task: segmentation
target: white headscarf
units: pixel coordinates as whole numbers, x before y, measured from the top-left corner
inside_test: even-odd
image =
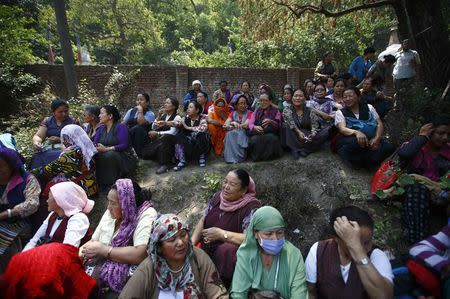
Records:
[[[62,128],[60,136],[62,143],[66,141],[66,142],[70,143],[74,146],[78,146],[81,150],[87,167],[89,170],[92,157],[98,152],[91,140],[83,129],[79,125],[70,124]]]

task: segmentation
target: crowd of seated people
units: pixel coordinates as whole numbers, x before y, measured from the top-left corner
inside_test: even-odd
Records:
[[[54,268],[54,275],[64,275],[69,267],[86,285],[83,298],[276,298],[392,298],[394,286],[393,273],[387,255],[373,244],[374,224],[369,213],[352,205],[332,210],[330,218],[330,239],[317,241],[311,248],[304,263],[302,252],[286,239],[286,221],[276,208],[264,205],[257,197],[255,182],[245,170],[237,169],[226,173],[219,192],[211,195],[203,214],[192,232],[186,222],[172,214],[158,214],[151,201],[151,193],[131,180],[139,158],[155,160],[158,164],[156,174],[162,174],[170,170],[181,171],[192,159],[205,168],[210,151],[228,163],[242,163],[248,158],[255,162],[275,159],[283,155],[283,150],[290,151],[294,159],[305,157],[329,145],[349,167],[375,170],[396,148],[383,137],[383,118],[393,108],[393,100],[384,94],[384,81],[379,78],[393,62],[389,55],[381,62],[372,62],[373,49],[369,48],[351,64],[349,74],[340,75],[332,53],[327,52],[317,66],[313,79],[306,80],[299,89],[286,83],[278,96],[274,88],[265,83],[259,85],[258,94],[253,95],[246,80],[235,93],[223,79],[210,99],[199,79],[194,81],[182,104],[176,98],[167,97],[162,108],[154,114],[149,96],[146,92],[138,93],[135,106],[127,111],[123,118],[115,105],[85,106],[83,126],[69,116],[69,105],[63,100],[54,100],[51,105],[52,115],[42,122],[32,141],[35,151],[30,172],[25,171],[22,157],[14,150],[0,148],[0,274],[0,292],[14,294],[32,298],[36,295],[30,287],[23,287],[28,280],[47,298],[70,297],[80,291],[67,282],[62,283],[64,290],[51,288],[47,280],[32,279],[27,271],[17,271],[13,268],[52,253],[48,263]],[[405,186],[402,221],[407,241],[412,245],[411,254],[433,270],[440,273],[444,298],[450,298],[448,275],[448,227],[430,238],[431,206],[444,207],[449,191],[438,181],[450,171],[450,124],[447,117],[435,119],[421,128],[418,136],[401,146],[397,153],[405,170],[414,177],[416,183]],[[89,213],[95,203],[91,200],[101,189],[108,190],[108,205],[98,225],[90,230]],[[51,263],[57,258],[69,263]],[[32,218],[38,219],[38,226],[33,227]],[[44,217],[37,215],[44,209]]]

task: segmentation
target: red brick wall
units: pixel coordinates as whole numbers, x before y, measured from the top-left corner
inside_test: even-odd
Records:
[[[159,107],[166,96],[175,96],[181,101],[185,93],[191,86],[192,80],[199,79],[203,83],[204,89],[211,97],[221,80],[228,80],[231,90],[238,90],[242,81],[250,81],[252,91],[257,94],[258,84],[266,83],[273,87],[277,94],[281,95],[281,90],[285,83],[293,84],[296,89],[304,80],[313,76],[313,69],[294,68],[280,69],[234,68],[189,68],[185,66],[142,66],[122,65],[117,67],[120,71],[125,72],[140,68],[141,72],[136,76],[136,85],[127,97],[131,106],[134,102],[136,94],[144,91],[150,94],[153,107]],[[29,65],[25,67],[25,71],[34,74],[44,82],[49,84],[56,95],[63,98],[67,96],[63,65]],[[97,96],[104,97],[104,87],[113,71],[113,66],[97,66],[76,66],[78,80],[84,79],[90,88],[94,89]]]

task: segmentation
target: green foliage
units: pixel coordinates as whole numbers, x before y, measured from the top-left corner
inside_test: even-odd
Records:
[[[35,56],[34,58],[30,44],[30,40],[34,39],[36,36],[34,29],[28,27],[29,22],[20,8],[15,6],[0,5],[0,45],[1,43],[0,52],[0,60],[2,64],[17,65],[22,65],[28,63],[32,63],[36,61]]]
[[[388,210],[387,210],[380,214],[374,215],[374,243],[381,248],[395,252],[401,251],[399,244],[399,240],[401,240],[402,235],[402,231],[400,225],[399,227],[400,220],[399,218],[400,212],[397,207],[392,207]]]
[[[13,101],[34,90],[37,88],[40,82],[36,77],[28,73],[24,73],[21,68],[8,65],[0,65],[0,92],[2,96],[8,98],[9,101]]]
[[[206,173],[204,176],[204,180],[206,184],[206,190],[207,188],[209,194],[214,193],[220,190],[221,184],[221,183],[223,176],[222,174],[211,172],[213,173]]]
[[[127,73],[122,73],[115,67],[111,76],[104,88],[105,94],[107,101],[111,104],[115,103],[119,108],[125,108],[127,105],[125,95],[133,88],[136,81],[136,76],[140,73],[140,69],[136,69],[131,71]]]

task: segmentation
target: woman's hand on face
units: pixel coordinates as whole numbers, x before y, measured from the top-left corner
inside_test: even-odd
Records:
[[[107,256],[109,247],[98,241],[90,241],[84,245],[81,254],[84,259],[92,259],[98,257],[105,257]]]
[[[362,247],[361,240],[360,225],[355,221],[349,221],[345,215],[341,217],[337,217],[334,223],[334,228],[338,237],[345,242],[348,247],[353,249],[357,248]]]
[[[368,140],[365,134],[357,130],[355,135],[357,139],[357,141],[360,147],[367,147],[369,144]]]
[[[221,229],[216,227],[210,227],[212,228],[204,229],[202,230],[202,234],[204,243],[208,243],[218,241],[222,241],[224,237],[223,237],[225,232]]]
[[[429,123],[424,125],[420,128],[419,135],[421,136],[425,136],[429,138],[431,135],[433,131],[433,124],[431,123]]]

